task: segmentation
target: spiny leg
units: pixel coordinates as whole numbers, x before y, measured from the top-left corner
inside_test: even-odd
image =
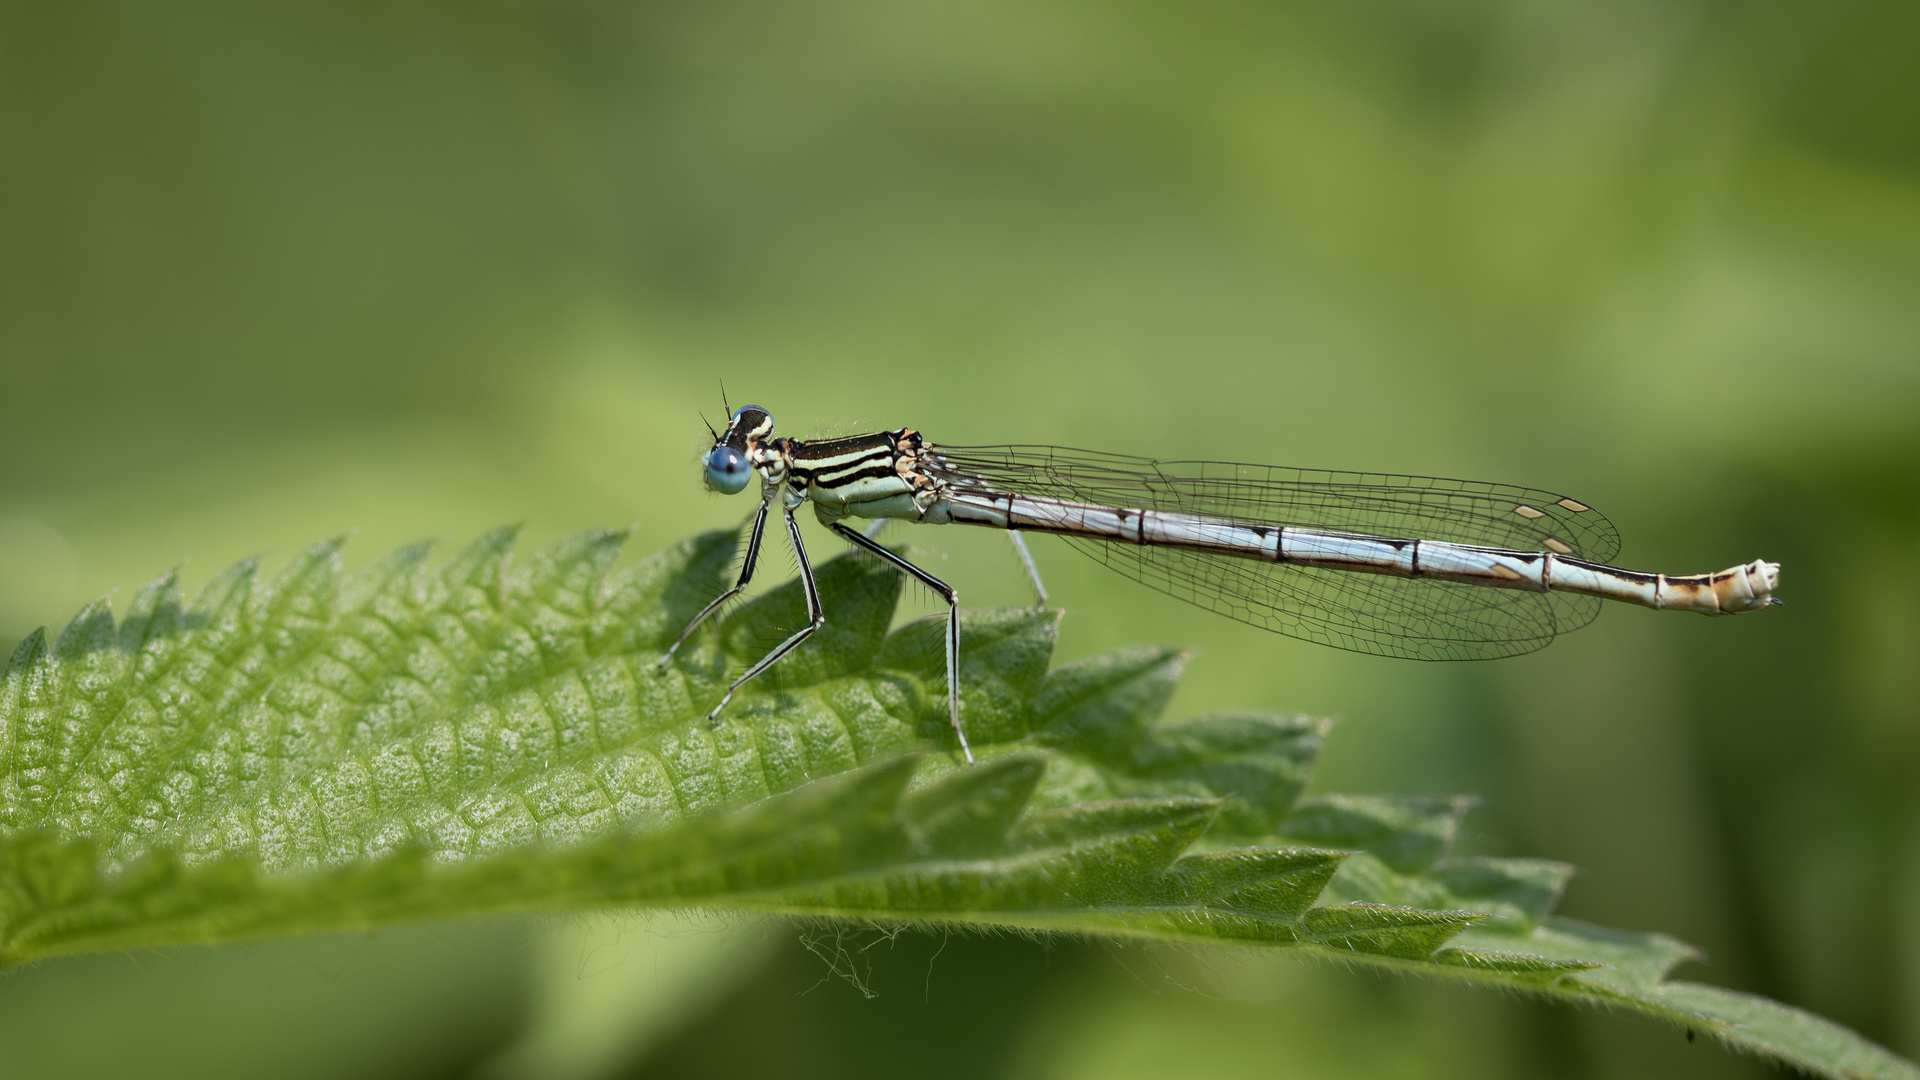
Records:
[[[656,670],[662,670],[688,638],[707,618],[746,588],[754,573],[760,552],[765,523],[770,503],[763,501],[753,519],[743,566],[739,578],[734,586],[711,602],[690,621],[673,644],[656,663]]]
[[[876,555],[933,590],[949,604],[946,640],[946,671],[949,694],[950,719],[966,761],[972,765],[974,759],[960,720],[958,685],[958,664],[959,638],[957,592],[944,582],[860,533],[836,522],[828,527],[852,543]]]
[[[1037,567],[1020,533],[1009,529],[1007,533],[1023,564],[1037,595],[1037,606],[1044,607],[1048,602],[1049,597],[1040,577]]]
[[[826,622],[814,577],[797,525],[791,509],[783,509],[783,516],[790,542],[798,563],[798,568],[807,610],[808,623],[771,651],[731,684],[721,699],[709,713],[707,719],[711,723],[725,707],[738,688],[775,664],[820,628]]]

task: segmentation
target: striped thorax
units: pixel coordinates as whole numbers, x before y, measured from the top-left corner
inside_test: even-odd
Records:
[[[839,438],[804,441],[773,437],[772,417],[754,405],[740,408],[708,457],[728,451],[740,454],[758,475],[769,498],[778,492],[789,508],[811,501],[821,522],[829,523],[848,517],[922,520],[929,508],[940,504],[946,485],[917,466],[924,449],[919,433],[907,428]]]

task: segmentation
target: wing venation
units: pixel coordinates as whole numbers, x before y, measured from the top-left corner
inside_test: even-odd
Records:
[[[1119,507],[1189,513],[1241,521],[1409,539],[1436,540],[1531,551],[1554,551],[1604,563],[1619,553],[1618,533],[1601,513],[1555,493],[1496,483],[1200,461],[1167,461],[1044,446],[936,447],[929,469],[962,490],[987,490]],[[1601,606],[1597,597],[1488,588],[1439,580],[1354,573],[1067,537],[1069,543],[1124,575],[1196,605],[1287,636],[1369,654],[1428,660],[1486,659],[1527,653],[1593,620]]]

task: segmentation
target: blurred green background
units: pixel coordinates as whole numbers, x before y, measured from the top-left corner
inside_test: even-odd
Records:
[[[1257,632],[1132,585],[1044,537],[1035,553],[1068,614],[1062,657],[1148,640],[1196,649],[1176,712],[1248,707],[1337,715],[1318,790],[1478,792],[1470,850],[1563,858],[1582,866],[1562,910],[1606,925],[1673,932],[1713,954],[1682,973],[1813,1008],[1909,1055],[1920,1053],[1920,73],[1920,7],[1887,2],[1289,0],[1282,3],[492,3],[0,4],[0,632],[10,639],[186,559],[190,584],[239,558],[357,529],[352,558],[524,519],[530,544],[585,527],[633,523],[636,553],[739,519],[749,507],[701,491],[695,461],[721,394],[766,405],[793,436],[911,425],[947,443],[1043,441],[1149,454],[1478,477],[1564,490],[1605,510],[1626,534],[1628,566],[1695,573],[1762,556],[1784,562],[1784,609],[1715,621],[1624,608],[1534,657],[1443,667],[1356,657]],[[1772,1071],[1647,1022],[1285,960],[1009,938],[847,937],[785,925],[612,918],[471,923],[335,938],[51,962],[0,976],[0,1076],[705,1076],[1734,1077]],[[901,532],[975,604],[1022,603],[1024,580],[999,536]],[[854,963],[872,994],[833,977],[823,955]]]

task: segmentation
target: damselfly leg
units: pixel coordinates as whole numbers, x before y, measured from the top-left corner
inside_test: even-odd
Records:
[[[829,525],[830,529],[857,546],[879,557],[940,595],[949,606],[945,648],[946,674],[951,722],[966,760],[972,764],[973,757],[960,720],[958,681],[959,635],[957,593],[952,587],[861,533],[836,522]]]
[[[703,622],[746,588],[754,574],[760,552],[765,523],[771,502],[763,501],[753,518],[741,573],[735,585],[708,604],[686,626],[676,640],[656,663],[656,670],[662,670],[685,642]]]
[[[949,606],[945,646],[945,661],[950,720],[967,763],[974,760],[959,717],[958,672],[959,631],[957,593],[951,586],[857,531],[835,522],[828,527],[851,543],[875,555],[938,593]],[[783,509],[782,516],[798,565],[807,612],[807,624],[779,644],[734,681],[706,717],[713,722],[742,685],[767,670],[816,632],[826,621],[810,562],[791,509]],[[663,669],[687,638],[713,613],[749,585],[758,559],[769,502],[764,502],[752,521],[744,567],[736,584],[697,614],[655,666]]]
[[[1043,607],[1047,604],[1049,597],[1042,581],[1036,564],[1020,532],[1008,529],[1008,535],[1016,551],[1024,566],[1037,597],[1037,606]]]
[[[1020,532],[1008,529],[1007,534],[1036,594],[1036,605],[1042,607],[1048,603],[1049,597],[1035,562]],[[883,518],[872,521],[862,532],[867,539],[876,540],[892,521]]]
[[[812,569],[796,521],[790,508],[783,508],[782,516],[797,563],[806,607],[807,624],[795,632],[732,682],[706,718],[712,723],[740,687],[772,666],[817,631],[826,621]],[[764,522],[764,509],[756,519],[754,541],[758,540],[759,526]]]

